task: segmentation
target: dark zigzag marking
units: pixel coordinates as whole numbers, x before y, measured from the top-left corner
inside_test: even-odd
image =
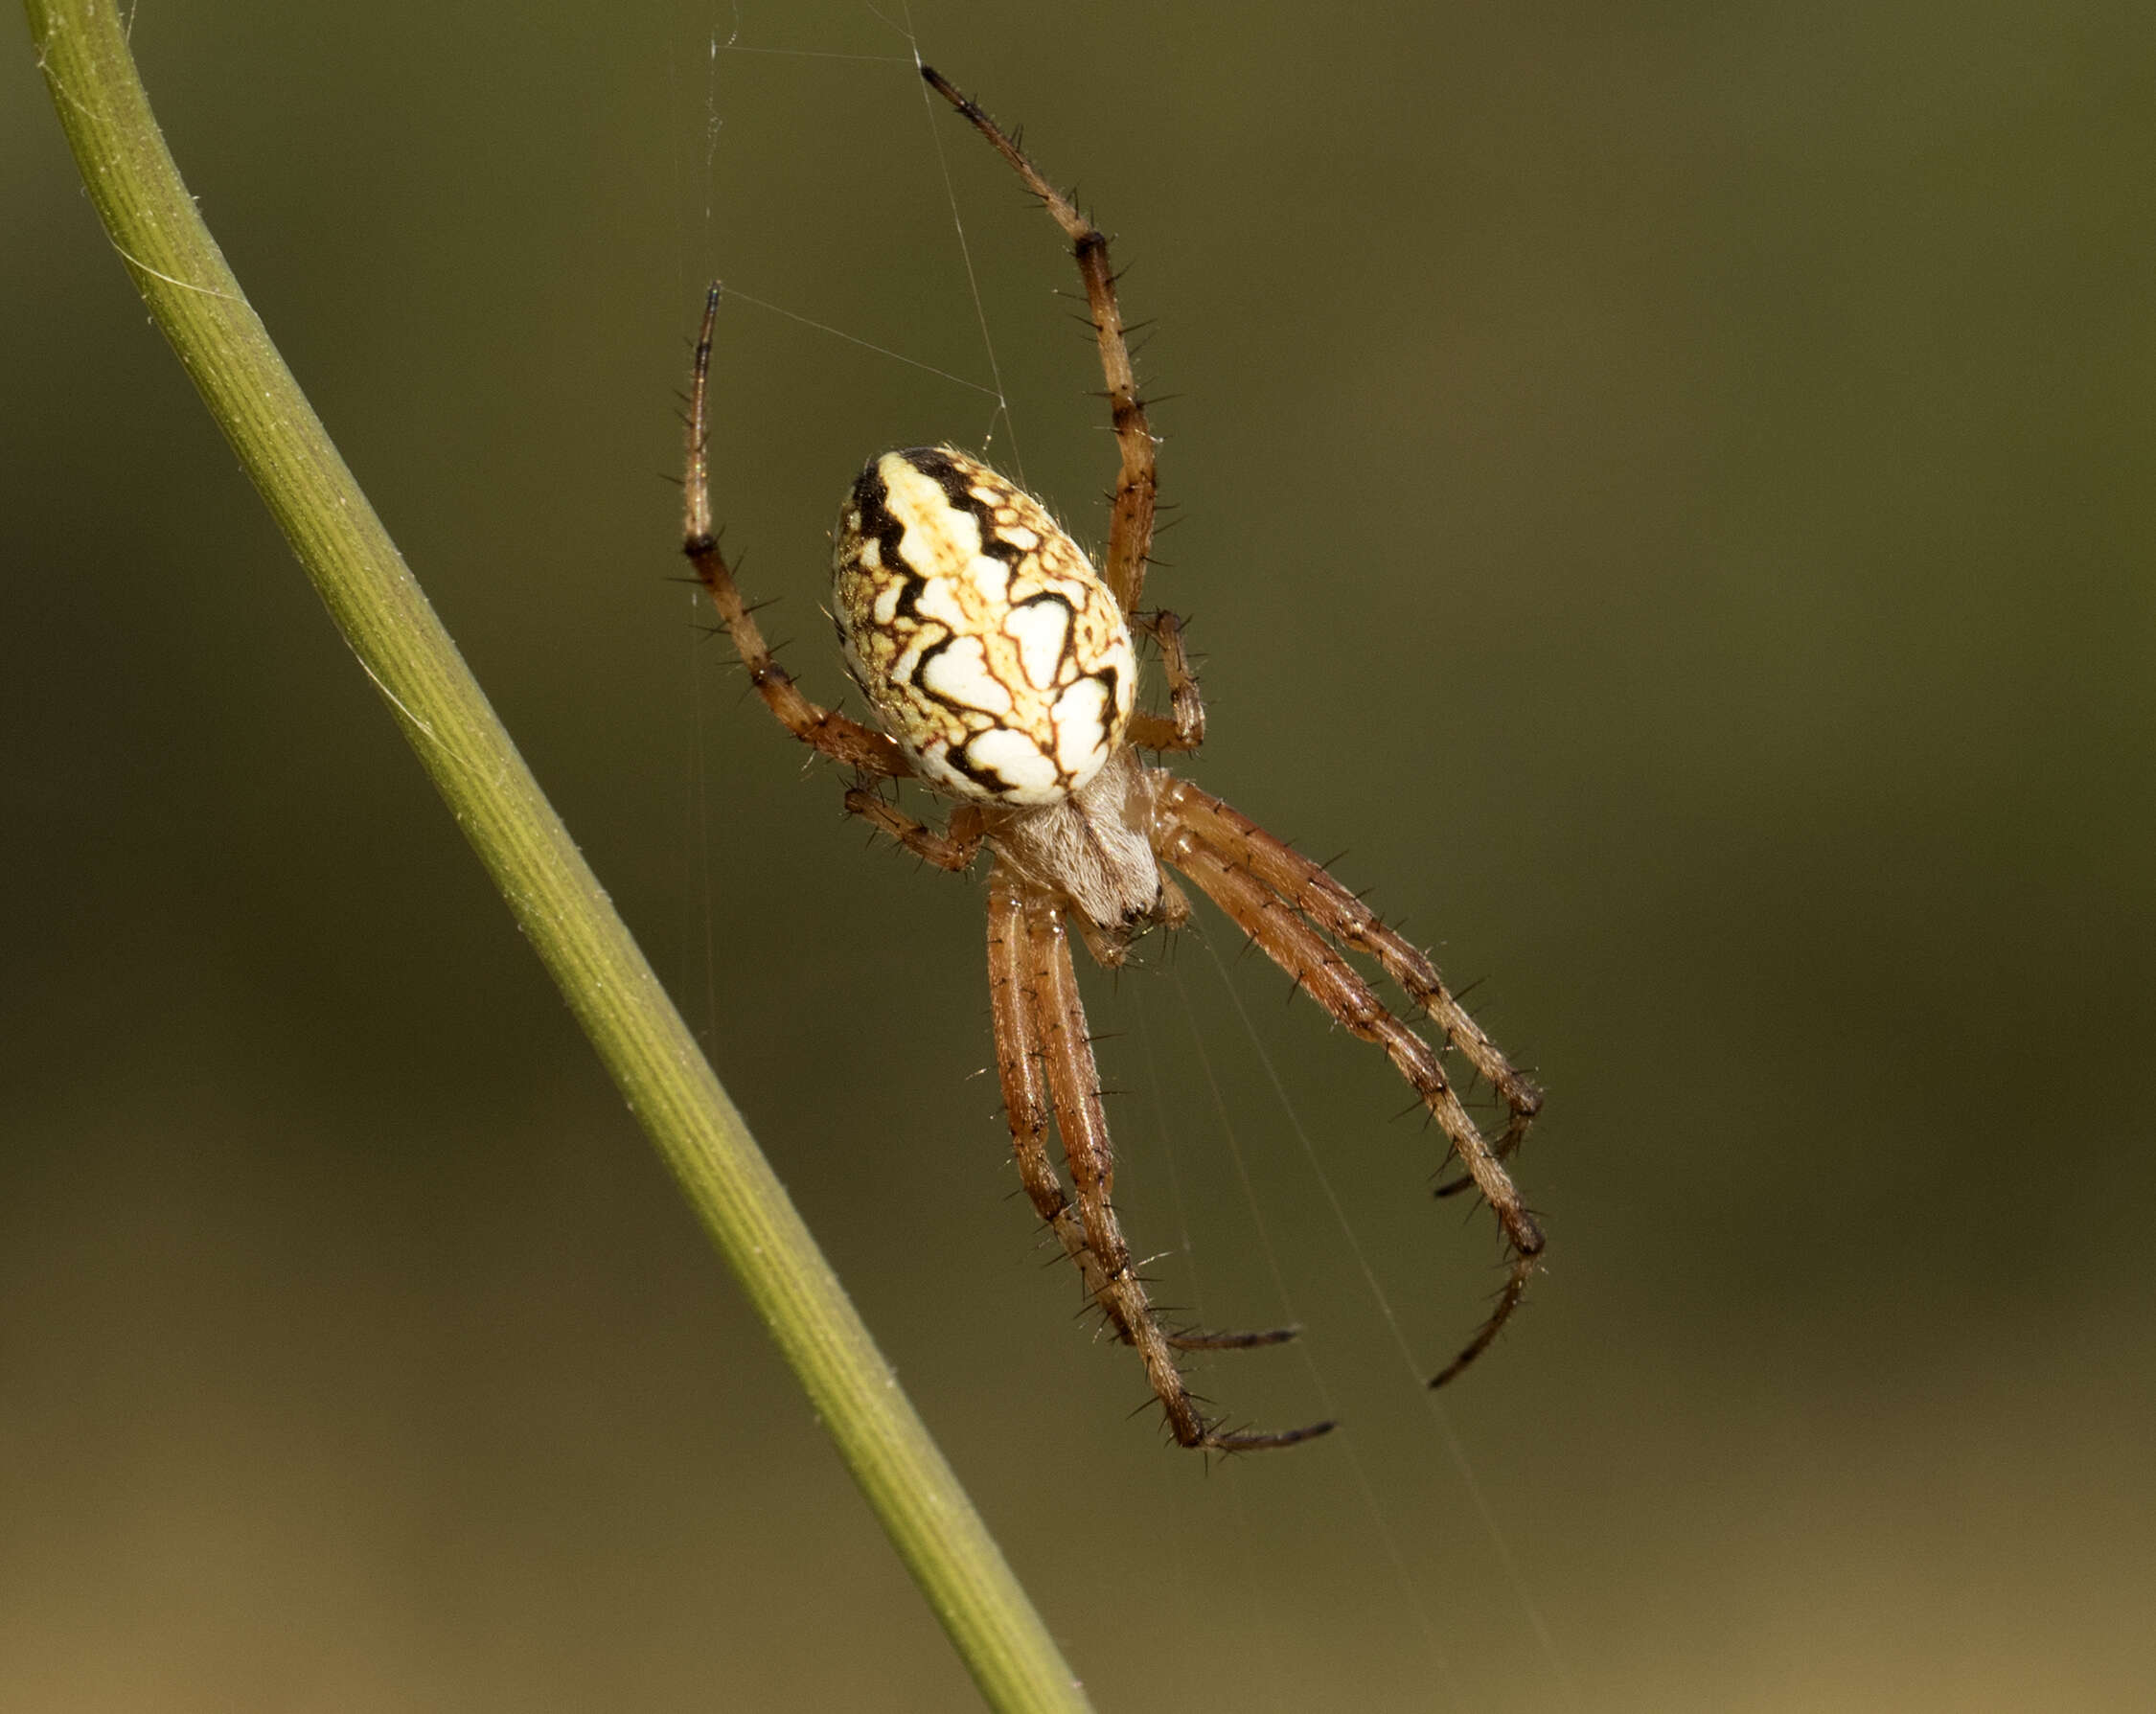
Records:
[[[1017,788],[992,766],[975,762],[967,753],[975,734],[968,739],[966,745],[955,748],[947,748],[944,759],[949,766],[994,796],[1000,798]]]
[[[900,550],[906,527],[889,511],[887,490],[878,470],[879,460],[872,460],[862,470],[852,490],[852,500],[859,516],[859,534],[879,543],[881,569],[903,580],[895,614],[909,620],[918,619],[916,603],[926,588],[926,579],[916,571]]]
[[[970,491],[975,478],[961,468],[952,455],[940,448],[924,447],[900,450],[898,454],[918,471],[938,484],[952,509],[973,514],[978,525],[983,554],[1001,561],[1014,570],[1028,551],[1003,537],[994,515],[994,508]]]

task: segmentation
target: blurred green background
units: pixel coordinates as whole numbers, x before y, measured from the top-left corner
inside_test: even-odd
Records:
[[[1203,1384],[1239,1418],[1348,1425],[1320,1447],[1210,1469],[1162,1447],[1129,1356],[1092,1337],[1014,1199],[989,1063],[979,886],[884,853],[837,812],[837,790],[746,703],[677,575],[675,411],[702,281],[977,381],[989,377],[941,169],[939,134],[1014,419],[993,453],[1097,540],[1112,455],[1046,219],[946,116],[929,115],[904,39],[864,6],[342,9],[147,1],[134,44],[213,229],[518,740],[648,948],[1102,1707],[1480,1709],[2139,1707],[2156,1666],[2156,18],[2145,6],[1058,7],[1051,13],[918,1],[923,51],[1077,183],[1115,238],[1179,522],[1153,591],[1196,620],[1215,736],[1193,772],[1344,873],[1437,951],[1551,1091],[1521,1175],[1552,1237],[1530,1310],[1439,1414],[1420,1391],[1497,1278],[1487,1222],[1432,1203],[1434,1143],[1375,1053],[1329,1028],[1216,925],[1115,985],[1089,981],[1125,1162],[1119,1188],[1166,1294],[1230,1324],[1297,1317],[1309,1360],[1259,1353],[1206,1365]],[[99,236],[24,45],[0,105],[0,1703],[11,1709],[966,1706],[973,1693],[758,1330],[343,649]],[[825,530],[870,452],[921,440],[979,444],[983,395],[735,299],[725,308],[715,461],[730,540],[813,690],[842,677],[819,613]],[[1295,1131],[1305,1125],[1400,1330],[1396,1342]]]

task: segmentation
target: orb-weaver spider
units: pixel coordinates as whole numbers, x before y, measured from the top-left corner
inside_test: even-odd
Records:
[[[1167,1327],[1153,1311],[1112,1206],[1112,1153],[1068,942],[1073,927],[1100,965],[1117,967],[1145,927],[1182,926],[1191,907],[1167,868],[1189,880],[1342,1026],[1385,1050],[1442,1129],[1466,1174],[1438,1192],[1475,1188],[1495,1213],[1511,1258],[1493,1314],[1432,1385],[1443,1384],[1488,1346],[1519,1303],[1544,1240],[1502,1162],[1522,1141],[1542,1101],[1447,990],[1425,954],[1384,925],[1329,873],[1200,788],[1135,754],[1195,751],[1205,734],[1204,709],[1176,616],[1137,610],[1154,530],[1157,455],[1126,342],[1106,240],[978,106],[926,66],[921,75],[1003,156],[1069,238],[1091,311],[1120,457],[1105,571],[1099,575],[1041,503],[975,459],[948,446],[886,452],[864,468],[841,510],[835,538],[835,620],[848,667],[882,723],[879,731],[809,700],[768,649],[713,534],[706,452],[708,374],[720,287],[711,288],[697,348],[689,412],[685,548],[764,702],[792,735],[856,773],[844,806],[934,866],[961,873],[988,847],[988,952],[997,1061],[1019,1173],[1033,1206],[1060,1241],[1111,1328],[1138,1353],[1176,1440],[1184,1447],[1234,1451],[1292,1445],[1328,1431],[1331,1422],[1283,1431],[1227,1430],[1200,1412],[1179,1367],[1178,1353],[1278,1344],[1293,1329],[1238,1334]],[[1494,1144],[1481,1134],[1431,1045],[1386,1009],[1343,952],[1367,955],[1420,1007],[1503,1105],[1507,1123]],[[906,813],[877,787],[908,777],[956,802],[940,833]],[[1163,660],[1171,713],[1138,711],[1134,631],[1152,638]],[[1069,1169],[1067,1191],[1047,1152],[1051,1115]]]

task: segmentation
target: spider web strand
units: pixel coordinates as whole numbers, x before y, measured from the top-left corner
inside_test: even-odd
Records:
[[[1210,1055],[1206,1051],[1180,968],[1172,972],[1222,1131],[1227,1138],[1260,1248],[1288,1321],[1299,1322],[1276,1251],[1266,1225],[1241,1144],[1231,1120]],[[1414,1611],[1429,1655],[1454,1703],[1462,1703],[1460,1686],[1434,1616],[1411,1571],[1352,1439],[1343,1437],[1347,1459],[1372,1522],[1394,1567],[1401,1588]],[[1318,1393],[1326,1417],[1338,1420],[1339,1412],[1307,1344],[1297,1340],[1296,1351]],[[1219,964],[1208,938],[1199,937]]]
[[[1218,978],[1247,1032],[1279,1103],[1312,1170],[1414,1385],[1439,1431],[1439,1435],[1551,1672],[1571,1705],[1578,1705],[1577,1686],[1557,1649],[1552,1633],[1526,1588],[1511,1547],[1479,1483],[1441,1398],[1426,1384],[1424,1372],[1351,1224],[1312,1141],[1226,967],[1210,941],[1201,937]]]

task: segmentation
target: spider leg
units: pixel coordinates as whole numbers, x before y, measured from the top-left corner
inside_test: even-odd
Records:
[[[1257,1450],[1296,1444],[1329,1430],[1330,1423],[1279,1432],[1224,1430],[1204,1418],[1185,1384],[1174,1356],[1179,1349],[1224,1349],[1275,1343],[1292,1337],[1293,1329],[1258,1334],[1169,1334],[1157,1322],[1110,1201],[1113,1164],[1095,1067],[1060,907],[998,867],[990,877],[988,936],[992,1007],[1000,1081],[1021,1181],[1034,1206],[1079,1268],[1088,1292],[1124,1341],[1135,1348],[1179,1444],[1217,1451]],[[1074,1210],[1049,1158],[1045,1136],[1051,1110],[1063,1138],[1078,1203]]]
[[[1114,1311],[1106,1296],[1107,1277],[1051,1165],[1045,1144],[1050,1113],[1036,1021],[1029,931],[1018,884],[999,866],[989,877],[988,948],[992,1018],[1000,1084],[1021,1183],[1041,1219],[1054,1232],[1079,1268],[1088,1292],[1112,1316]]]
[[[975,860],[985,834],[985,821],[979,807],[964,803],[952,809],[944,833],[938,834],[872,789],[857,786],[844,793],[844,809],[849,812],[860,816],[912,854],[940,868],[962,873]]]
[[[1526,1284],[1535,1267],[1535,1257],[1530,1254],[1515,1250],[1504,1285],[1499,1291],[1493,1310],[1482,1325],[1447,1366],[1428,1383],[1431,1388],[1442,1387],[1452,1381],[1492,1344],[1524,1297]]]
[[[1128,614],[1135,611],[1141,597],[1154,528],[1157,486],[1157,455],[1143,402],[1137,393],[1105,237],[1065,195],[1053,188],[1009,136],[981,108],[925,64],[921,75],[1003,156],[1069,239],[1087,294],[1121,462],[1112,499],[1111,535],[1103,579]]]
[[[714,535],[708,485],[707,432],[708,373],[721,287],[715,283],[708,295],[695,355],[687,428],[686,496],[683,550],[706,589],[759,695],[772,713],[792,735],[829,758],[875,777],[906,777],[913,771],[899,746],[884,734],[814,702],[803,694],[774,657],[741,593]]]
[[[1384,924],[1326,869],[1300,854],[1217,797],[1185,780],[1164,776],[1159,797],[1164,812],[1215,849],[1227,852],[1296,910],[1347,947],[1370,955],[1432,1019],[1505,1104],[1508,1124],[1492,1151],[1501,1161],[1520,1146],[1543,1102],[1540,1088],[1511,1066],[1443,982],[1429,957]],[[1479,1180],[1464,1179],[1439,1189],[1442,1196]]]
[[[1142,712],[1134,716],[1127,741],[1139,747],[1159,751],[1194,751],[1204,743],[1205,732],[1205,709],[1182,639],[1182,620],[1164,609],[1133,622],[1135,628],[1152,636],[1160,648],[1164,672],[1170,690],[1170,716],[1165,718]]]
[[[1381,1045],[1444,1131],[1455,1153],[1494,1212],[1513,1253],[1510,1275],[1491,1317],[1433,1385],[1449,1380],[1492,1343],[1520,1302],[1545,1240],[1510,1178],[1452,1086],[1431,1045],[1385,1008],[1365,981],[1308,921],[1257,875],[1209,843],[1196,822],[1170,822],[1159,844],[1161,857],[1189,877],[1265,953],[1357,1038]]]

